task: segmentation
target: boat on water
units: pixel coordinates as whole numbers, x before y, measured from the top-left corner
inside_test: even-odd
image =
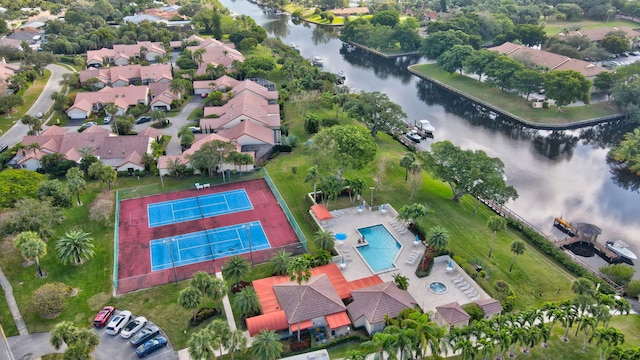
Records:
[[[312,59],[312,65],[320,67],[324,66],[323,65],[323,61],[322,57],[318,56],[314,56]]]
[[[419,126],[419,130],[420,129],[429,134],[433,134],[434,130],[435,132],[435,127],[431,124],[429,120],[424,119],[418,121]]]
[[[560,217],[556,217],[554,220],[554,226],[564,233],[572,237],[576,236],[576,229],[569,223],[565,220]]]
[[[289,45],[292,49],[299,52],[300,51],[299,47],[296,43],[292,42]]]
[[[630,260],[637,260],[637,256],[630,250],[628,249],[627,244],[619,240],[618,241],[606,242],[606,247],[610,250],[619,255]]]

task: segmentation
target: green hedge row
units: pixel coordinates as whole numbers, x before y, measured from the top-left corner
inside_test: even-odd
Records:
[[[318,344],[311,347],[302,351],[290,352],[281,354],[284,357],[288,357],[310,352],[326,349],[342,344],[352,342],[361,343],[369,340],[369,339],[360,335],[353,334],[355,335],[349,335],[332,340],[324,344]]]
[[[574,261],[564,252],[543,236],[534,230],[516,220],[511,219],[507,219],[508,225],[512,228],[522,233],[525,238],[526,238],[539,249],[548,255],[554,258],[570,272],[577,276],[587,278],[596,283],[600,283],[600,292],[611,294],[615,293],[615,290],[606,282],[587,270],[582,266]]]

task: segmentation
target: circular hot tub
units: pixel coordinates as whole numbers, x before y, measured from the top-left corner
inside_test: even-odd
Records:
[[[432,282],[429,286],[429,288],[432,293],[442,295],[440,294],[445,294],[447,291],[448,290],[446,285],[440,282]]]

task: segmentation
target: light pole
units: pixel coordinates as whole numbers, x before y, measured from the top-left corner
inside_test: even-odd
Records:
[[[369,188],[371,191],[371,198],[370,207],[374,206],[373,205],[373,192],[375,188],[376,187],[369,187]]]
[[[223,148],[219,148],[217,149],[220,154],[220,168],[222,175],[223,179],[223,183],[225,183],[225,178],[223,166],[223,153],[224,149]]]
[[[178,280],[177,273],[175,265],[172,247],[172,245],[175,241],[176,240],[172,237],[170,240],[164,239],[162,243],[169,244],[170,256],[176,284],[178,284]]]
[[[252,223],[248,223],[243,225],[243,228],[247,230],[248,242],[249,246],[250,258],[251,267],[253,268],[254,264],[252,253],[251,233],[251,231]]]

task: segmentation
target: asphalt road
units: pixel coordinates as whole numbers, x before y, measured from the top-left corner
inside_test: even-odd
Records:
[[[51,96],[54,92],[58,91],[62,88],[59,83],[62,79],[62,75],[71,71],[60,65],[51,64],[46,67],[51,71],[51,76],[38,98],[26,114],[34,116],[39,112],[46,114],[53,103]],[[22,124],[18,119],[13,119],[16,121],[14,126],[5,133],[0,136],[0,142],[12,146],[20,142],[23,137],[27,135],[29,129],[27,125]]]

